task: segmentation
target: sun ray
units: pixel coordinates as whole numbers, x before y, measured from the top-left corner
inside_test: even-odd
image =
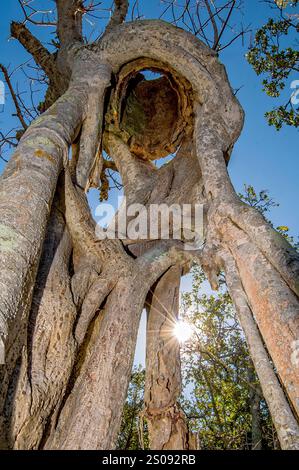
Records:
[[[192,326],[188,323],[182,320],[178,320],[180,321],[177,321],[173,330],[173,333],[181,344],[189,340],[193,334],[194,332]]]

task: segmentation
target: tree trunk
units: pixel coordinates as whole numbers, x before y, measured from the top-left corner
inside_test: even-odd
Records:
[[[227,254],[223,254],[224,261],[225,265],[226,279],[229,291],[233,301],[236,307],[240,323],[244,332],[255,369],[258,376],[264,397],[268,405],[278,436],[282,449],[288,449],[297,450],[299,447],[299,427],[296,419],[288,402],[270,361],[259,331],[251,311],[248,300],[245,293],[236,268],[236,264],[231,255]]]
[[[203,255],[203,266],[215,288],[218,272],[224,266],[221,260],[223,250],[228,252],[235,260],[238,278],[243,287],[263,339],[298,418],[299,406],[299,378],[297,361],[294,361],[294,346],[299,333],[299,312],[298,285],[299,255],[265,220],[259,212],[240,201],[233,188],[228,176],[224,157],[226,146],[226,140],[218,123],[208,115],[206,117],[201,114],[195,125],[197,149],[206,192],[210,197],[210,205],[208,217],[207,240]],[[215,128],[211,133],[206,133],[206,125]]]
[[[180,349],[178,340],[174,335],[174,328],[178,319],[179,307],[179,290],[181,274],[181,268],[176,266],[167,271],[152,289],[148,308],[146,349],[146,358],[145,405],[144,414],[148,424],[150,448],[154,450],[165,450],[169,449],[180,450],[192,449],[194,444],[191,434],[188,430],[185,416],[178,402],[181,392],[181,378]]]
[[[98,69],[95,64],[84,74],[81,69],[82,63],[79,56],[77,66],[74,67],[73,76],[69,89],[44,115],[35,120],[25,133],[15,153],[8,164],[1,179],[0,194],[1,227],[0,240],[0,264],[1,268],[0,279],[1,290],[0,335],[5,348],[5,369],[1,367],[1,398],[5,399],[14,369],[18,369],[25,343],[28,320],[36,274],[59,173],[68,160],[68,147],[75,136],[77,130],[85,116],[89,97],[88,77],[96,71],[99,72],[98,91],[105,88],[110,79],[110,74],[101,65]]]
[[[216,54],[190,34],[162,21],[139,21],[121,25],[126,9],[116,8],[105,34],[97,43],[85,45],[82,38],[81,17],[76,0],[57,0],[60,48],[57,56],[37,52],[27,43],[35,59],[50,76],[50,86],[46,101],[68,88],[52,107],[28,128],[1,179],[0,194],[0,346],[5,346],[5,365],[1,371],[1,438],[4,447],[23,449],[109,449],[114,447],[131,371],[140,316],[150,289],[160,277],[156,290],[168,285],[159,295],[167,304],[175,301],[179,269],[196,259],[201,261],[214,287],[219,269],[224,266],[257,371],[282,444],[286,448],[298,448],[298,426],[265,352],[260,333],[294,407],[298,410],[298,367],[290,361],[292,342],[298,338],[298,257],[290,247],[257,213],[240,202],[233,190],[226,171],[228,156],[242,128],[243,114]],[[91,185],[97,183],[103,167],[102,146],[108,152],[121,176],[128,202],[143,204],[147,209],[153,204],[203,204],[208,211],[204,251],[185,250],[188,241],[185,233],[180,234],[181,241],[161,240],[161,232],[152,240],[150,236],[146,250],[134,253],[131,239],[106,239],[92,219],[84,192]],[[179,387],[178,349],[170,350],[162,337],[151,338],[165,362],[165,371],[171,382],[171,389],[148,386],[152,396],[145,398],[150,410],[171,405],[171,412],[165,414],[170,431],[163,431],[163,447],[190,447],[183,417],[176,404]],[[161,71],[168,79],[156,117],[159,124],[155,133],[140,125],[153,119],[151,102],[140,102],[131,115],[139,125],[139,136],[124,128],[123,118],[131,86],[136,86],[136,74],[147,68]],[[163,120],[164,100],[170,88],[175,91],[177,103],[166,103],[177,117],[172,128],[165,129],[167,120]],[[149,161],[158,155],[165,156],[165,149],[173,153],[179,148],[175,159],[158,169]],[[148,382],[162,377],[162,362],[155,369],[156,359],[149,354]],[[150,418],[152,439],[156,441],[159,424]],[[70,161],[69,149],[73,143],[80,153]],[[176,284],[169,286],[167,276],[174,276]],[[16,27],[24,40],[24,25]],[[148,321],[159,322],[162,317],[153,317]],[[230,254],[229,260],[223,258],[222,251]],[[257,329],[250,307],[258,324]]]

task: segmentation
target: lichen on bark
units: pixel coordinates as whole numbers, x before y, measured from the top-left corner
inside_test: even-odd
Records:
[[[1,447],[20,449],[111,449],[115,444],[133,361],[140,316],[147,299],[153,322],[157,299],[148,295],[151,290],[170,306],[163,318],[176,314],[180,272],[188,270],[193,260],[201,263],[214,287],[220,270],[224,269],[252,354],[283,449],[299,448],[298,424],[263,345],[262,338],[294,409],[298,411],[298,368],[290,364],[290,344],[298,335],[298,256],[255,211],[244,206],[235,193],[227,173],[227,160],[243,126],[243,112],[231,89],[225,70],[215,53],[191,34],[160,20],[123,23],[128,2],[116,2],[115,12],[104,35],[98,42],[87,45],[83,43],[78,1],[57,2],[59,22],[58,33],[61,45],[56,61],[39,48],[34,57],[51,77],[46,112],[28,127],[6,169],[0,182],[0,260],[1,340],[5,343],[6,363],[1,372]],[[147,240],[142,243],[126,240],[98,239],[84,190],[99,183],[104,167],[102,150],[107,151],[122,179],[128,202],[143,204],[204,204],[206,217],[205,242],[202,252],[189,252],[172,240]],[[149,341],[145,412],[149,420],[152,447],[189,449],[195,447],[177,401],[180,383],[178,346],[171,348],[160,342],[161,325]],[[174,152],[173,161],[157,169],[150,161]],[[159,71],[164,77],[146,82],[139,74],[144,70]],[[23,38],[27,31],[15,26],[15,34]],[[156,345],[161,362],[156,363]]]

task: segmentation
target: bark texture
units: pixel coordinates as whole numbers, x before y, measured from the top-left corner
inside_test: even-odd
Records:
[[[240,201],[231,185],[226,168],[230,153],[243,125],[243,112],[231,89],[225,71],[216,54],[190,33],[159,20],[123,23],[128,8],[127,1],[115,1],[114,13],[102,38],[94,44],[84,44],[82,36],[83,3],[77,0],[57,1],[59,49],[57,57],[51,56],[23,25],[12,25],[13,33],[49,76],[50,84],[44,108],[53,105],[26,130],[1,179],[0,191],[0,340],[5,346],[5,366],[1,366],[1,447],[20,449],[112,449],[115,444],[131,371],[140,316],[150,290],[157,281],[149,315],[146,409],[153,448],[189,448],[193,446],[183,415],[177,404],[180,385],[178,344],[172,348],[164,336],[166,325],[177,313],[177,288],[181,270],[187,271],[194,259],[201,262],[213,287],[217,287],[218,270],[223,269],[245,333],[257,373],[283,448],[298,449],[298,365],[292,359],[292,346],[298,338],[299,257],[289,244],[269,226],[260,214]],[[156,237],[139,243],[126,237],[107,239],[92,219],[84,190],[100,184],[104,167],[102,148],[108,153],[123,182],[128,203],[139,203],[149,208],[151,204],[203,204],[205,211],[205,243],[201,252],[184,250],[187,235],[181,234],[180,240],[161,240],[162,222]],[[138,78],[145,68],[163,73],[154,100],[148,90],[157,90],[157,83],[144,84]],[[166,151],[176,152],[175,158],[158,170],[150,160],[165,155]],[[157,315],[157,299],[164,304],[162,314]],[[163,121],[161,107],[169,111],[169,118]],[[137,224],[136,215],[131,213],[128,221]],[[150,103],[158,107],[154,115]],[[155,135],[153,124],[160,127]]]
[[[150,448],[154,450],[169,450],[173,449],[182,450],[195,449],[195,440],[188,428],[185,416],[178,402],[181,392],[181,379],[180,346],[178,341],[174,334],[174,328],[178,319],[179,309],[179,291],[181,274],[181,268],[176,266],[171,268],[166,272],[152,289],[149,296],[147,326],[146,377],[144,402],[145,406],[144,412],[148,425]]]

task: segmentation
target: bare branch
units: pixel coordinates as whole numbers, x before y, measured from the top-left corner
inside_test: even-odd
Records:
[[[54,77],[57,71],[55,61],[52,55],[42,44],[28,29],[24,24],[16,22],[11,22],[11,36],[19,41],[22,45],[34,59],[37,65],[41,67],[49,78]]]
[[[218,47],[218,50],[219,52],[227,48],[228,47],[234,42],[241,37],[243,38],[245,34],[249,32],[250,31],[249,27],[244,30],[241,31],[227,43],[223,46],[222,47]]]
[[[8,162],[8,159],[7,159],[3,156],[6,151],[6,147],[8,146],[9,148],[16,147],[18,142],[16,136],[11,135],[13,134],[11,133],[15,131],[15,129],[11,130],[6,134],[2,134],[4,133],[0,131],[0,159],[6,163]]]
[[[16,109],[16,114],[23,128],[25,129],[28,127],[24,119],[19,103],[17,96],[13,88],[8,71],[2,64],[0,64],[0,68],[3,74],[8,87],[13,101]]]
[[[216,50],[220,42],[220,40],[222,36],[225,31],[231,16],[236,5],[236,0],[233,0],[230,7],[228,14],[223,24],[221,31],[220,31],[218,39],[214,47],[215,51]]]
[[[32,6],[30,0],[24,1],[26,0],[18,0],[18,2],[21,8],[24,15],[24,23],[29,22],[35,25],[42,26],[56,26],[56,22],[54,21],[50,21],[49,18],[52,12],[51,10],[38,10],[33,7]],[[41,20],[37,20],[33,18],[37,16],[35,15],[41,16]],[[27,11],[28,8],[29,14]]]
[[[215,49],[216,49],[219,39],[219,33],[218,28],[216,23],[215,18],[212,12],[210,5],[209,0],[205,0],[206,9],[207,9],[213,29],[214,33],[214,40],[212,48]]]
[[[236,39],[244,37],[247,32],[249,32],[249,27],[239,29],[234,27],[233,20],[237,13],[241,11],[243,6],[242,0],[229,0],[222,2],[219,0],[185,0],[181,2],[174,0],[161,0],[161,2],[167,5],[160,17],[160,18],[167,14],[167,16],[171,15],[172,19],[171,23],[183,27],[197,36],[202,40],[210,47],[218,52],[224,49],[233,43]],[[219,40],[226,36],[225,42],[221,45]]]
[[[137,20],[142,18],[143,15],[140,13],[139,4],[139,0],[135,0],[134,4],[133,4],[131,16],[131,21]]]

